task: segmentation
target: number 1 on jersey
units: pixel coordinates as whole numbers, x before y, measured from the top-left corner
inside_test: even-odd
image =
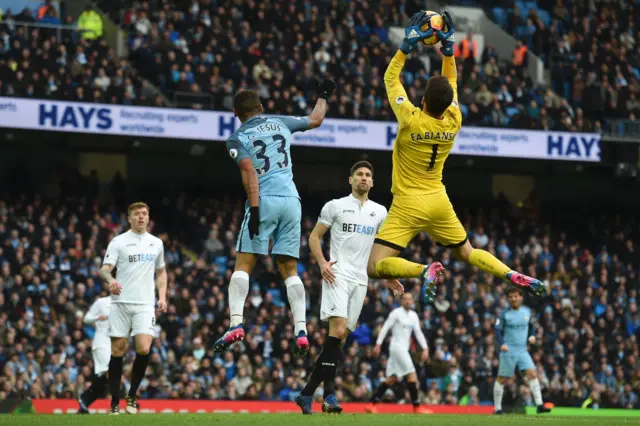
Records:
[[[434,169],[437,157],[439,146],[438,144],[433,144],[432,146],[432,150],[429,165],[428,163],[427,171],[431,171]]]

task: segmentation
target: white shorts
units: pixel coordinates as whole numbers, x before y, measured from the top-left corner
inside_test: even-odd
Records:
[[[336,277],[336,281],[332,284],[323,281],[322,288],[321,313],[321,321],[327,321],[331,317],[338,317],[347,319],[347,328],[352,331],[355,330],[364,302],[368,287],[358,282],[349,281]]]
[[[407,375],[416,371],[412,358],[408,350],[390,348],[389,358],[387,362],[386,373],[386,377],[394,376],[399,379],[404,377]]]
[[[94,373],[97,377],[108,371],[111,354],[111,347],[97,347],[93,348],[92,352],[94,367]]]
[[[138,304],[112,303],[109,316],[109,337],[126,338],[138,335],[149,335],[155,338],[155,311],[153,306]]]

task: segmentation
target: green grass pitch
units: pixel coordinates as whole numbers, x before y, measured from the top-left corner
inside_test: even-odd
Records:
[[[303,416],[298,414],[147,414],[110,416],[102,414],[84,415],[8,415],[0,416],[0,425],[15,426],[100,426],[123,425],[148,426],[187,426],[200,425],[241,426],[245,425],[268,426],[341,425],[354,426],[443,426],[447,425],[478,426],[488,425],[497,426],[580,425],[612,425],[633,424],[640,425],[640,419],[629,417],[562,417],[550,415],[530,416],[505,415],[501,416],[479,415],[444,415],[378,414],[372,415],[360,414],[324,415]]]

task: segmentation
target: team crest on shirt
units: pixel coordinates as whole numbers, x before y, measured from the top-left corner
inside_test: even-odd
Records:
[[[373,211],[370,215],[370,217],[374,218],[375,216],[376,218],[376,213],[374,212]]]
[[[525,315],[524,317],[525,321],[526,321],[528,322],[530,318],[530,317],[529,315]]]
[[[395,102],[397,102],[395,103],[399,105],[401,104],[406,100],[404,96],[399,96],[400,97],[397,97]]]
[[[229,155],[230,155],[232,159],[236,159],[238,155],[238,150],[234,148],[229,151]]]

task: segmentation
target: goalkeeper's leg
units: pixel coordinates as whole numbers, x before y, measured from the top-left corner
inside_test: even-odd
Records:
[[[377,279],[391,279],[414,278],[420,278],[427,265],[412,262],[402,258],[397,257],[401,250],[389,246],[383,242],[377,242],[373,244],[368,263],[368,274],[370,278]]]
[[[498,278],[507,280],[512,284],[531,293],[542,297],[546,292],[544,284],[535,278],[527,276],[518,272],[514,271],[490,253],[481,249],[474,249],[468,240],[464,244],[453,249],[455,256],[460,260],[475,266],[484,271],[493,275]]]
[[[422,308],[428,303],[433,301],[435,297],[437,278],[442,272],[444,268],[438,261],[427,265],[411,262],[405,259],[396,257],[399,253],[401,247],[395,247],[390,243],[380,239],[376,239],[371,251],[368,263],[368,274],[370,278],[379,279],[395,280],[403,278],[421,278],[423,283],[421,290],[421,297],[418,299]],[[392,289],[393,281],[388,284]]]

